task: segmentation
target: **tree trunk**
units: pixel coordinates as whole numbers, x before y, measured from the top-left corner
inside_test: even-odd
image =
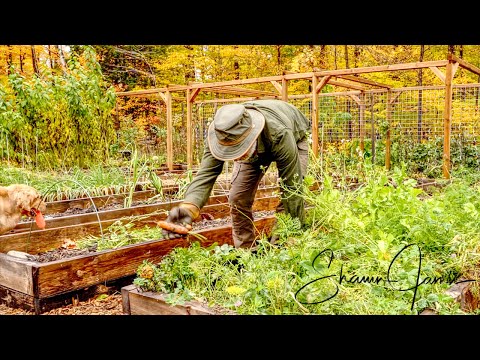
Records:
[[[234,73],[234,78],[235,80],[239,80],[240,78],[239,68],[239,64],[237,59],[236,54],[238,50],[238,46],[237,45],[233,46],[234,50],[234,52],[235,56],[233,65]]]
[[[322,69],[324,69],[328,68],[328,62],[326,49],[326,45],[321,45],[320,48],[320,55],[319,64]]]
[[[10,67],[12,66],[13,62],[13,57],[12,52],[13,54],[13,49],[11,45],[7,45],[7,67],[6,71],[7,77],[10,73]]]
[[[52,55],[51,46],[49,45],[47,45],[48,54],[49,58],[50,68],[53,70],[55,66],[55,62],[53,57]]]
[[[62,47],[60,45],[56,45],[58,53],[59,58],[59,62],[62,69],[62,71],[65,75],[66,72],[66,69],[67,67],[65,58]]]
[[[337,62],[337,46],[335,45],[333,45],[334,51],[334,68],[335,70],[338,69]]]
[[[38,66],[36,53],[35,46],[36,45],[31,45],[31,50],[32,62],[34,73],[38,76],[40,75],[39,72]]]
[[[185,64],[185,78],[186,84],[195,80],[194,56],[191,52],[190,52],[187,56],[188,62],[187,60],[187,64]],[[190,51],[193,52],[194,48],[191,46],[186,45],[185,48]]]
[[[355,45],[354,48],[354,66],[355,68],[358,67],[358,62],[361,52],[361,50],[359,46]]]
[[[345,55],[344,53],[345,59],[345,68],[347,68],[348,70],[349,66],[348,49],[348,45],[345,45],[344,47]]]
[[[19,62],[20,70],[23,74],[24,70],[24,65],[25,55],[23,47],[21,47],[20,49],[19,58]]]
[[[282,68],[283,69],[281,53],[282,45],[277,45],[276,48],[277,57],[277,61],[278,73],[281,73]]]

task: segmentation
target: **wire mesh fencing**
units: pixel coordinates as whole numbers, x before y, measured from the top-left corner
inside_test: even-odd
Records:
[[[391,144],[391,164],[395,165],[413,156],[417,156],[427,163],[429,155],[441,162],[444,146],[445,86],[426,86],[422,87],[410,87],[387,90],[351,91],[339,93],[318,93],[318,133],[310,136],[316,136],[320,149],[346,142],[357,145],[377,164],[385,164],[387,132],[389,133]],[[452,163],[465,162],[470,155],[470,161],[478,161],[475,148],[479,139],[479,112],[480,84],[453,85],[453,92],[450,135]],[[127,109],[118,113],[124,122],[144,129],[144,134],[137,133],[137,142],[143,146],[144,152],[165,157],[166,152],[167,118],[165,103],[158,101],[151,101],[148,107],[144,107],[138,118],[132,120]],[[199,166],[203,154],[208,127],[218,109],[226,103],[240,103],[248,99],[230,98],[199,100],[194,102],[192,107],[193,163]],[[186,101],[178,100],[172,102],[172,135],[174,163],[186,163],[187,121]],[[312,96],[308,95],[290,95],[288,101],[302,111],[308,119],[312,119]],[[128,135],[128,126],[122,132]],[[422,151],[428,154],[423,156]]]

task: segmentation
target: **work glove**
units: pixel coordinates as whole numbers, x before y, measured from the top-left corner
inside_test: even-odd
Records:
[[[186,202],[174,207],[170,210],[166,221],[169,222],[185,226],[186,225],[191,225],[193,221],[199,216],[200,210],[197,206],[191,203],[186,203]],[[165,239],[172,239],[177,238],[185,236],[184,235],[162,229],[162,234]]]

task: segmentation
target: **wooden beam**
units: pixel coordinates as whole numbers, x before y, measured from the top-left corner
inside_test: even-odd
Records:
[[[452,80],[454,76],[459,66],[459,65],[458,61],[457,63],[453,63],[452,68]]]
[[[166,161],[168,169],[173,171],[173,117],[172,100],[171,93],[167,90],[165,94],[166,98],[166,103],[167,107],[166,111],[167,131],[167,157]]]
[[[443,165],[442,169],[443,175],[445,179],[450,179],[450,169],[451,165],[450,152],[451,121],[452,115],[452,100],[453,94],[452,83],[453,75],[452,71],[453,63],[449,62],[446,69],[445,90],[444,115],[444,133],[443,156]]]
[[[324,70],[316,72],[294,73],[287,72],[283,75],[227,81],[206,83],[189,83],[189,85],[168,85],[167,87],[144,90],[140,90],[124,92],[118,92],[116,96],[131,96],[143,94],[148,94],[167,91],[171,92],[176,91],[184,91],[189,88],[192,89],[203,89],[215,87],[219,87],[234,85],[240,85],[260,83],[275,81],[302,79],[311,79],[313,75],[321,77],[329,75],[337,77],[343,77],[356,74],[404,70],[411,70],[423,68],[447,66],[449,60],[439,60],[437,61],[415,62],[410,63],[364,67],[347,69],[329,70]],[[452,55],[452,59],[457,62],[463,67],[479,75],[480,75],[480,69],[462,60],[457,58]],[[364,79],[361,80],[352,78],[348,80],[361,82],[376,86],[385,87],[389,85],[377,83]]]
[[[362,103],[362,101],[359,96],[352,94],[346,94],[349,96],[360,106]]]
[[[315,158],[318,157],[319,153],[318,136],[319,138],[318,129],[318,93],[316,89],[319,87],[318,80],[318,76],[312,76],[312,120],[311,118],[312,126],[312,152]],[[325,77],[321,80],[324,80],[328,77]]]
[[[362,152],[362,154],[365,149],[364,143],[365,133],[365,95],[363,92],[360,96],[361,103],[358,105],[360,105],[359,118],[359,124],[360,130],[359,128],[360,134],[360,148]]]
[[[387,100],[386,119],[388,126],[386,134],[385,145],[385,167],[387,171],[390,170],[391,166],[391,132],[390,128],[391,124],[391,119],[392,105],[393,101],[391,99],[391,91],[387,91]]]
[[[334,70],[324,70],[316,72],[295,73],[285,72],[285,75],[255,78],[207,83],[191,83],[188,85],[168,85],[167,87],[144,90],[140,90],[116,93],[117,96],[130,96],[151,94],[161,92],[185,91],[187,89],[204,89],[234,85],[240,85],[279,81],[283,82],[288,80],[303,79],[311,79],[313,75],[321,77],[328,75],[338,77],[342,77],[349,80],[360,82],[375,86],[384,87],[388,87],[388,85],[377,83],[369,80],[353,77],[349,78],[344,76],[357,74],[379,72],[405,70],[411,70],[423,68],[447,66],[448,60],[439,60],[437,61],[415,62],[411,63],[387,65]],[[460,59],[453,57],[459,64],[461,66],[479,75],[480,75],[480,69]],[[342,83],[337,86],[348,87]]]
[[[288,81],[284,78],[286,77],[282,77],[282,89],[281,96],[282,100],[287,101],[288,101]]]
[[[396,95],[391,96],[389,101],[390,101],[390,104],[393,104],[403,92],[404,91],[400,91],[396,93],[394,94]]]
[[[331,78],[331,76],[325,76],[319,81],[315,89],[314,88],[315,94],[318,94],[324,86],[328,83]],[[315,76],[312,78],[316,78]],[[317,80],[318,82],[318,79]]]
[[[223,93],[237,95],[257,96],[277,96],[279,95],[273,92],[260,90],[242,88],[224,87],[214,87],[210,88],[204,89],[204,91],[209,91],[217,93]]]
[[[167,98],[165,94],[161,92],[158,93],[158,94],[166,104],[167,101]]]
[[[196,92],[198,93],[201,89],[196,89],[192,91],[191,89],[187,89],[187,98],[186,111],[187,115],[186,132],[187,142],[186,146],[187,156],[187,168],[192,170],[193,164],[193,132],[192,121],[193,117],[192,112],[192,101],[193,103],[192,96],[192,92]]]
[[[202,89],[193,89],[192,91],[190,88],[187,92],[188,95],[188,91],[189,91],[190,95],[189,97],[187,94],[187,101],[192,102],[194,102],[195,99],[201,90]]]
[[[435,61],[417,62],[400,64],[386,65],[367,67],[363,67],[347,69],[331,70],[326,70],[314,73],[318,76],[333,75],[331,76],[357,74],[390,71],[407,70],[411,70],[423,68],[427,68],[431,66],[447,66],[449,60],[438,60],[440,61]],[[289,79],[297,75],[285,75],[286,78]]]
[[[454,61],[458,63],[461,67],[466,69],[480,76],[480,68],[477,67],[454,55],[453,54],[449,54],[448,56],[448,60]]]
[[[282,85],[280,84],[276,81],[270,81],[270,82],[276,89],[281,95],[282,92]]]
[[[380,83],[370,80],[355,76],[343,75],[344,76],[339,76],[336,78],[342,78],[346,80],[350,80],[353,81],[370,85],[388,89],[394,88],[390,85]]]
[[[240,97],[240,98],[220,99],[199,100],[198,100],[194,102],[195,104],[222,103],[226,103],[235,102],[235,103],[254,100],[259,98],[259,97]],[[278,99],[278,95],[274,95],[276,96],[266,96],[260,97],[260,98],[265,99]]]
[[[339,86],[356,90],[364,91],[366,90],[364,87],[352,84],[345,83],[332,80],[329,80],[328,83],[332,85]]]
[[[445,83],[445,75],[437,68],[439,67],[435,67],[431,66],[433,67],[429,67],[432,72],[443,82],[441,83]]]

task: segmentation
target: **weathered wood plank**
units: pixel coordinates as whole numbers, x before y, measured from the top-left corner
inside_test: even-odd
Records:
[[[142,292],[135,287],[130,286],[126,289],[122,288],[122,295],[125,290],[125,294],[123,306],[123,313],[130,315],[215,315],[219,313],[195,301],[186,301],[185,304],[172,306],[166,302],[164,293]]]
[[[448,54],[448,59],[456,62],[463,68],[468,70],[474,73],[475,74],[480,76],[480,68],[474,65],[469,63],[462,59],[458,57],[453,54]]]
[[[200,242],[201,246],[207,247],[215,243],[219,245],[228,244],[233,245],[231,225],[222,226],[201,230],[195,233],[201,235],[206,239],[200,239],[193,235],[177,239],[155,240],[127,246],[120,248],[101,251],[91,255],[84,255],[47,263],[38,264],[37,294],[38,298],[53,296],[51,295],[67,292],[103,282],[134,274],[143,261],[148,260],[154,262],[159,262],[163,256],[167,254],[176,247],[187,247],[194,242]],[[270,233],[274,224],[275,216],[269,216],[254,221],[258,236]]]
[[[131,212],[124,216],[98,222],[94,221],[71,225],[50,228],[43,230],[28,231],[0,236],[0,252],[6,253],[11,250],[16,250],[34,254],[50,250],[61,246],[66,239],[78,239],[88,235],[95,236],[100,236],[110,225],[119,220],[125,223],[131,220],[131,216],[148,214],[154,211],[150,208],[151,212]],[[204,207],[201,212],[203,214],[207,213],[216,218],[226,217],[230,211],[230,207],[227,202],[227,196],[221,195],[209,198],[209,201],[213,203]],[[265,210],[274,210],[279,201],[278,195],[270,195],[256,198],[254,205],[254,211]],[[156,222],[165,219],[167,214],[166,212],[160,212],[145,219],[139,219],[134,222],[133,228],[138,228],[146,226],[156,226]],[[168,205],[167,210],[177,203],[173,202]],[[269,193],[266,189],[265,194]]]
[[[35,306],[35,297],[31,295],[5,287],[0,285],[0,303],[12,308],[21,309],[30,311],[34,310]]]
[[[139,205],[128,208],[113,209],[87,213],[61,216],[62,217],[48,218],[45,219],[46,225],[46,229],[41,231],[50,230],[54,228],[93,222],[103,221],[117,219],[127,216],[148,214],[160,210],[168,211],[172,206],[181,202],[181,200],[171,200],[173,201],[143,205]],[[17,225],[13,231],[7,234],[16,234],[24,232],[30,232],[30,227],[32,227],[32,231],[40,230],[33,220],[33,227],[31,222],[26,222]],[[267,186],[269,187],[259,188],[255,197],[261,197],[267,194],[273,194],[279,190],[279,186]],[[224,194],[210,196],[207,205],[225,203],[228,201],[228,196]]]
[[[104,196],[99,196],[90,198],[86,197],[82,198],[67,200],[61,200],[49,202],[46,203],[46,208],[45,215],[57,213],[63,213],[69,209],[76,208],[86,209],[92,207],[92,200],[97,209],[112,204],[123,203],[124,199],[129,195],[125,193],[115,194]],[[136,192],[133,195],[133,201],[144,201],[156,195],[156,191],[152,190],[146,190],[142,191]],[[178,191],[178,187],[171,187],[163,189],[168,192]]]
[[[34,254],[60,247],[66,239],[74,240],[89,236],[101,236],[102,232],[115,222],[121,220],[123,224],[129,221],[129,216],[122,219],[119,218],[100,222],[93,222],[67,226],[50,229],[7,235],[0,237],[0,252],[6,253],[11,250],[16,250]],[[230,211],[230,207],[226,202],[215,204],[207,205],[202,209],[201,214],[207,213],[211,215],[215,218],[221,218],[227,216]],[[279,200],[276,195],[266,197],[257,198],[254,203],[253,211],[266,210],[274,210]],[[134,222],[133,229],[148,226],[152,227],[156,226],[156,222],[166,218],[166,213],[160,213],[152,216],[145,219],[141,219]],[[220,196],[216,199],[219,199],[226,196]]]
[[[120,290],[133,282],[135,276],[134,275],[92,286],[75,291],[46,298],[41,299],[32,295],[28,295],[18,291],[0,285],[0,303],[1,303],[12,308],[22,309],[30,311],[34,311],[37,315],[59,307],[71,304],[73,298],[77,301],[85,301],[96,295],[96,294],[105,293],[111,294]]]
[[[129,292],[135,289],[137,287],[133,284],[130,284],[121,288],[122,302],[122,308],[123,314],[127,315],[131,314],[130,313]]]
[[[36,262],[28,261],[8,255],[0,253],[0,284],[6,287],[19,291],[28,295],[34,295],[33,273],[33,269],[36,265]]]

